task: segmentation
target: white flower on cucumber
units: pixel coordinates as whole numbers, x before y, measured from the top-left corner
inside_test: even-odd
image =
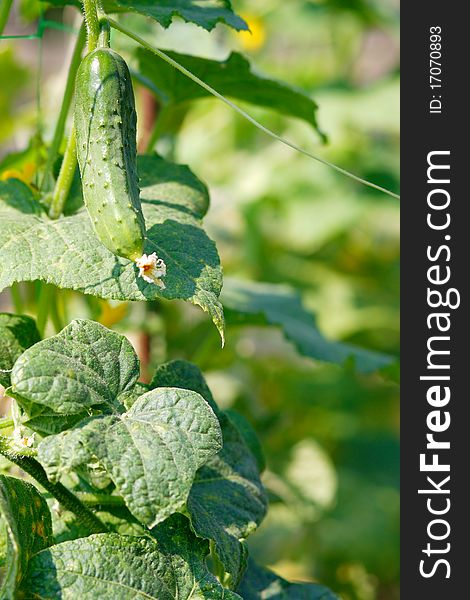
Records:
[[[163,260],[158,257],[155,252],[149,255],[144,254],[139,258],[134,261],[139,269],[139,276],[143,278],[146,282],[155,284],[164,290],[165,284],[160,278],[166,275],[166,266]]]

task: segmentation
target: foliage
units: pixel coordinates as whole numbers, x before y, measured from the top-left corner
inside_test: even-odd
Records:
[[[72,598],[78,595],[86,599],[118,597],[127,600],[138,598],[153,598],[157,600],[188,599],[195,597],[218,600],[235,600],[238,595],[223,588],[207,570],[205,559],[208,553],[208,543],[194,536],[185,517],[176,514],[152,532],[156,540],[111,534],[100,534],[62,543],[35,555],[24,584],[27,590],[34,590],[36,598],[64,597]]]
[[[39,332],[38,332],[34,321],[31,317],[0,313],[0,330],[2,338],[2,344],[0,348],[0,384],[7,388],[10,384],[10,375],[9,370],[16,360],[22,353],[26,349],[40,340]]]
[[[5,570],[0,590],[2,598],[13,598],[17,584],[24,576],[28,569],[30,557],[52,544],[52,531],[51,518],[45,501],[34,486],[16,478],[0,475],[0,498],[1,524],[7,537],[5,552],[0,558]]]
[[[209,313],[220,331],[223,332],[223,316],[221,306],[217,299],[222,285],[220,264],[215,246],[202,229],[200,221],[208,206],[207,190],[186,167],[167,164],[161,158],[148,156],[141,159],[140,170],[142,202],[147,225],[146,249],[149,253],[156,251],[167,262],[168,272],[164,290],[137,278],[136,267],[128,260],[118,258],[98,242],[93,232],[88,215],[82,208],[57,222],[48,219],[31,189],[15,179],[0,183],[3,201],[0,210],[4,231],[0,245],[0,285],[1,289],[15,282],[39,279],[63,288],[71,288],[103,298],[126,300],[144,300],[159,297],[186,299],[200,306]],[[24,241],[20,246],[14,244],[19,239]]]
[[[287,85],[261,76],[253,72],[247,59],[240,54],[234,52],[224,61],[215,61],[168,51],[168,55],[225,96],[272,109],[285,115],[302,119],[318,130],[316,115],[317,104],[306,94]],[[207,91],[188,79],[165,62],[146,50],[139,48],[137,52],[140,71],[163,105],[169,105],[168,110],[173,110],[181,104],[185,106],[192,101],[209,96]]]
[[[233,12],[230,0],[206,0],[202,2],[195,0],[161,0],[157,3],[147,0],[104,0],[104,8],[108,13],[132,11],[154,19],[164,27],[169,27],[174,17],[178,17],[211,31],[217,23],[221,22],[232,27],[237,30],[245,30],[247,26],[243,19]],[[62,6],[68,4],[80,6],[79,0],[49,0],[49,3],[55,6]]]
[[[352,347],[346,344],[336,343],[328,340],[319,332],[314,319],[303,307],[299,296],[291,290],[279,285],[255,283],[249,283],[227,278],[224,286],[223,301],[229,323],[256,324],[266,324],[277,325],[281,327],[286,338],[293,342],[301,354],[323,361],[341,364],[349,358],[353,358],[359,371],[363,372],[374,371],[393,362],[393,358]]]
[[[156,253],[166,266],[164,289],[142,278],[137,263],[115,255],[97,239],[84,203],[71,126],[35,132],[0,161],[0,281],[2,309],[0,316],[0,383],[5,389],[0,426],[0,596],[7,598],[99,598],[335,600],[334,589],[346,600],[395,600],[398,562],[397,321],[397,240],[395,204],[372,191],[366,191],[267,140],[248,123],[208,98],[208,92],[152,52],[134,44],[133,33],[169,49],[166,54],[223,95],[246,104],[260,122],[307,148],[315,141],[331,140],[321,151],[331,161],[397,191],[396,78],[388,71],[367,87],[351,61],[375,24],[394,30],[394,12],[377,1],[303,3],[204,1],[86,0],[85,7],[89,39],[108,45],[107,14],[115,16],[121,32],[111,35],[111,45],[130,64],[136,95],[140,156],[135,157],[146,230],[145,255]],[[11,97],[26,81],[11,49],[0,55],[0,69],[10,84],[3,102],[9,125],[0,137],[25,128],[23,116],[15,120]],[[123,144],[112,125],[128,114],[120,109],[96,121],[110,143]],[[79,0],[52,0],[42,6],[55,17],[66,4],[81,8]],[[27,1],[22,12],[34,20],[38,3]],[[71,96],[61,99],[63,112],[71,114]],[[115,235],[111,210],[103,226]],[[59,216],[52,213],[50,204],[59,198]],[[116,150],[126,159],[132,144]],[[80,134],[92,142],[85,121]]]

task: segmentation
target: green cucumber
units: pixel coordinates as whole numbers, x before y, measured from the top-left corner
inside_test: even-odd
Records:
[[[135,261],[143,254],[145,235],[145,223],[140,202],[136,158],[136,115],[133,89],[129,69],[121,56],[109,48],[98,48],[84,58],[77,73],[75,109],[75,126],[77,141],[77,154],[82,181],[84,201],[96,235],[103,245],[116,255]]]

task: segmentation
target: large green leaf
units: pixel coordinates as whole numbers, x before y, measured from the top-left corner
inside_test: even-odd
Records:
[[[109,532],[117,533],[121,535],[148,536],[148,530],[141,525],[131,514],[125,506],[107,506],[103,507],[98,505],[95,511],[96,516],[104,523]],[[49,504],[51,511],[54,539],[56,543],[67,541],[89,536],[90,532],[88,528],[71,512],[64,510],[62,506],[57,507],[55,500],[51,497]],[[113,496],[108,496],[112,499],[121,500]]]
[[[208,551],[208,543],[192,535],[187,519],[181,515],[175,515],[154,532],[157,542],[150,539],[116,535],[112,533],[93,535],[89,537],[61,543],[37,554],[31,561],[28,576],[24,584],[26,594],[31,593],[35,599],[92,600],[113,598],[119,600],[153,599],[158,600],[188,600],[192,599],[223,600],[233,600],[241,598],[237,594],[223,588],[207,568],[205,561]]]
[[[127,393],[135,384],[139,375],[139,362],[131,343],[122,335],[114,332],[95,322],[86,320],[74,320],[58,334],[38,343],[24,352],[15,364],[11,376],[12,385],[11,393],[26,405],[40,405],[60,414],[75,414],[94,407],[104,407],[113,412],[120,412],[121,407],[117,399],[121,393]]]
[[[176,387],[194,391],[201,395],[209,404],[216,414],[219,414],[219,410],[214,400],[211,392],[200,370],[196,365],[184,360],[174,360],[158,366],[150,385],[152,389],[160,387]]]
[[[330,590],[323,586],[317,584],[303,583],[291,583],[278,576],[273,572],[258,565],[251,559],[249,559],[248,566],[243,580],[237,591],[244,600],[339,600]]]
[[[119,10],[130,10],[155,19],[164,27],[168,27],[175,16],[182,17],[185,21],[194,23],[210,31],[220,22],[230,26],[237,30],[247,30],[248,27],[244,20],[233,12],[230,0],[158,0],[158,3],[153,0],[113,0],[108,3],[111,10],[115,4]]]
[[[246,548],[240,541],[245,539],[259,524],[266,513],[267,501],[264,490],[259,478],[258,461],[246,444],[243,436],[230,418],[219,410],[201,372],[197,366],[182,360],[176,360],[159,366],[150,385],[155,388],[167,385],[182,387],[200,393],[214,409],[221,424],[223,439],[223,449],[209,460],[198,472],[188,499],[187,507],[194,530],[198,535],[214,541],[218,556],[230,578],[232,584],[238,583],[246,565]]]
[[[10,371],[18,357],[28,348],[39,341],[40,337],[34,320],[29,317],[5,313],[0,313],[0,384],[7,388],[10,384]]]
[[[15,371],[14,384],[9,390],[10,395],[16,397],[27,413],[23,422],[26,426],[44,436],[53,435],[70,428],[91,414],[116,411],[121,413],[127,407],[149,389],[141,383],[135,383],[139,375],[139,362],[132,347],[125,337],[111,331],[96,322],[83,320],[74,320],[58,335],[50,338],[33,348],[18,361]]]
[[[234,51],[225,61],[218,61],[166,51],[165,52],[172,58],[212,87],[222,95],[277,111],[284,115],[301,119],[313,126],[320,134],[316,117],[317,105],[305,92],[280,82],[264,77],[253,72],[247,59]],[[193,100],[210,96],[209,92],[147,50],[141,48],[137,49],[140,71],[152,84],[152,89],[157,92],[162,103],[174,106]]]
[[[290,288],[282,285],[244,281],[233,278],[225,278],[222,300],[226,313],[227,322],[234,324],[269,324],[279,326],[285,335],[296,347],[300,353],[320,361],[342,364],[350,358],[354,359],[357,369],[362,372],[370,372],[391,364],[395,359],[390,356],[360,348],[349,344],[329,340],[319,331],[314,316],[304,308],[299,294]]]
[[[104,0],[104,8],[108,13],[132,11],[154,19],[166,28],[170,25],[175,16],[202,27],[210,32],[219,22],[225,24],[237,30],[247,30],[248,27],[244,20],[233,12],[230,0],[108,0]],[[80,6],[79,0],[48,0],[48,4],[59,6],[70,4]]]
[[[221,448],[221,433],[217,418],[205,400],[197,393],[176,388],[160,388],[150,391],[139,398],[125,414],[93,417],[82,422],[70,430],[44,439],[39,445],[37,456],[51,479],[56,481],[62,474],[97,460],[104,468],[134,516],[148,526],[153,526],[171,514],[184,508],[196,471]]]
[[[198,472],[188,500],[187,506],[194,530],[198,535],[214,541],[217,554],[233,584],[237,585],[246,566],[246,548],[241,542],[256,529],[266,513],[267,499],[259,477],[257,461],[248,448],[238,430],[225,415],[219,415],[223,436],[223,448],[217,455],[212,457]]]
[[[98,464],[104,468],[134,516],[147,525],[153,525],[184,506],[197,470],[221,448],[221,432],[217,417],[205,399],[194,391],[161,386],[134,399],[126,413],[126,405],[135,388],[142,391],[142,386],[136,383],[139,373],[138,359],[132,347],[125,337],[92,321],[76,320],[55,336],[41,342],[24,352],[14,365],[10,392],[21,404],[29,416],[41,415],[44,421],[79,415],[85,418],[68,431],[47,437],[39,444],[38,457],[51,479],[56,480],[71,470]]]
[[[206,187],[184,166],[169,163],[157,156],[141,156],[138,163],[142,203],[147,225],[147,239],[145,251],[149,253],[155,252],[166,262],[165,290],[144,281],[138,274],[136,266],[127,260],[118,258],[105,248],[94,235],[87,212],[82,208],[75,214],[53,221],[41,214],[40,207],[29,188],[18,180],[0,181],[0,220],[2,224],[2,235],[0,239],[0,291],[16,281],[42,280],[64,288],[69,288],[104,298],[122,300],[151,300],[159,297],[188,300],[208,312],[221,333],[223,332],[223,313],[218,298],[222,285],[222,274],[216,247],[201,227],[201,220],[207,209],[209,200]]]
[[[0,570],[0,598],[9,600],[17,597],[15,592],[19,583],[25,574],[27,569],[28,561],[33,554],[49,546],[52,542],[52,532],[51,517],[47,504],[35,487],[28,483],[16,478],[0,475],[0,535],[6,535],[6,545],[0,541],[0,547],[6,547],[6,556],[2,557],[5,561]]]

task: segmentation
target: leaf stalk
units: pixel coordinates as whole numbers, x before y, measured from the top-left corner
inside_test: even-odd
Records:
[[[76,74],[81,61],[83,51],[86,41],[86,28],[84,23],[82,23],[77,38],[69,67],[61,108],[49,150],[47,161],[45,166],[44,175],[41,187],[44,188],[51,173],[55,161],[58,155],[61,144],[64,136],[65,126],[72,102],[75,86]]]
[[[76,143],[75,128],[72,127],[58,178],[53,192],[51,204],[49,210],[49,217],[53,219],[59,218],[63,211],[65,203],[70,191],[75,173],[77,164]]]
[[[104,533],[108,531],[104,523],[71,492],[60,483],[53,483],[49,480],[45,471],[38,461],[26,452],[27,449],[23,452],[12,446],[10,441],[6,438],[0,435],[0,453],[28,474],[47,491],[54,496],[63,507],[76,515],[77,519],[92,533]]]

